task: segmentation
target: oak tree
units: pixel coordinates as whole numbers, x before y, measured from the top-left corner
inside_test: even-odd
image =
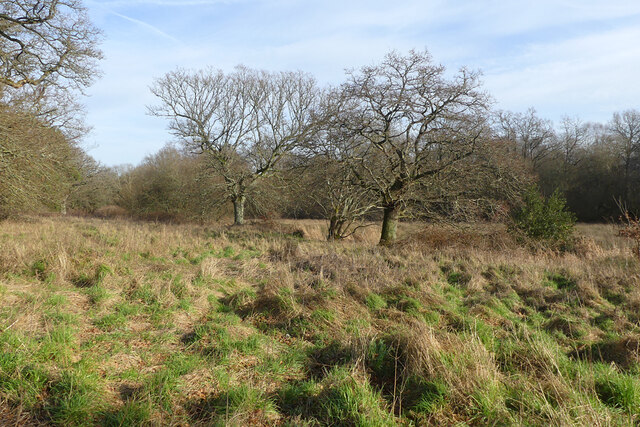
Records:
[[[387,244],[395,241],[398,218],[403,210],[420,196],[419,188],[433,183],[474,153],[486,138],[488,130],[487,119],[490,98],[482,91],[478,72],[462,69],[452,78],[447,77],[444,67],[433,62],[431,55],[425,51],[410,51],[406,56],[393,52],[386,55],[380,64],[349,71],[347,81],[335,92],[332,125],[342,135],[331,140],[342,162],[346,164],[362,190],[376,194],[377,203],[383,210],[383,220],[380,244]]]
[[[286,159],[307,144],[312,137],[316,126],[315,111],[319,96],[315,81],[311,76],[301,72],[271,72],[255,70],[240,66],[228,74],[220,70],[209,69],[197,71],[175,70],[156,80],[151,88],[152,93],[160,99],[160,105],[149,107],[150,114],[168,118],[170,131],[186,148],[205,157],[212,172],[223,178],[226,197],[234,203],[234,225],[243,224],[245,203],[251,189],[261,180],[278,172]]]
[[[89,20],[85,9],[80,0],[0,0],[0,84],[15,88],[21,88],[26,85],[35,86],[53,85],[81,89],[89,86],[98,73],[96,63],[103,56],[97,46],[100,38],[100,32]]]

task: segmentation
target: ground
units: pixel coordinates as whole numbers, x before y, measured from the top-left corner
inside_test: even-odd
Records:
[[[627,241],[610,225],[582,225],[577,229],[581,239],[573,250],[563,253],[530,249],[511,238],[500,225],[435,226],[416,223],[401,225],[399,242],[391,247],[378,247],[376,226],[362,230],[353,240],[329,243],[322,240],[324,223],[312,221],[258,222],[241,227],[156,224],[118,220],[38,217],[0,222],[0,417],[9,424],[82,425],[532,425],[634,425],[640,422],[640,275],[640,265]]]

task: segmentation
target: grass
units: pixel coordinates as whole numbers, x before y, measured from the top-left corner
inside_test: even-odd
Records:
[[[375,293],[371,293],[367,295],[365,302],[368,308],[372,311],[377,311],[387,307],[387,301],[381,296]]]
[[[52,217],[0,223],[0,396],[0,416],[30,424],[61,425],[479,425],[632,425],[640,423],[640,266],[626,242],[608,225],[578,225],[582,240],[573,253],[532,252],[514,241],[497,224],[453,229],[402,223],[399,243],[389,248],[376,247],[376,227],[366,228],[349,241],[325,243],[321,222],[288,220],[272,226],[260,223],[238,227],[155,224]],[[292,237],[290,229],[302,230],[304,238]]]

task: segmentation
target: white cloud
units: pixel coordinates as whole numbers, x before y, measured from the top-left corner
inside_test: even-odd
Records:
[[[487,70],[485,79],[489,88],[497,99],[504,107],[512,109],[523,109],[531,105],[535,106],[541,114],[549,114],[555,119],[564,114],[572,115],[577,114],[588,120],[606,120],[616,110],[637,107],[640,96],[640,86],[634,83],[640,64],[640,45],[635,41],[640,40],[640,28],[634,26],[622,28],[556,42],[533,44],[519,56],[504,59],[504,65],[493,70]]]
[[[636,106],[640,95],[640,85],[634,85],[634,72],[639,69],[640,3],[623,0],[598,1],[594,0],[484,1],[407,0],[396,2],[377,0],[328,1],[262,0],[94,0],[87,3],[94,20],[106,32],[104,76],[90,91],[89,120],[96,130],[90,139],[100,146],[91,153],[106,163],[136,163],[162,146],[170,137],[164,129],[165,121],[145,116],[145,106],[155,102],[147,87],[153,79],[178,66],[200,68],[208,65],[228,70],[239,63],[258,68],[277,69],[301,69],[315,74],[321,82],[339,83],[345,69],[375,62],[391,49],[429,48],[435,60],[454,70],[463,65],[484,70],[486,86],[502,108],[523,109],[533,104],[541,114],[557,121],[562,114],[579,115],[588,120],[605,120],[616,110]]]

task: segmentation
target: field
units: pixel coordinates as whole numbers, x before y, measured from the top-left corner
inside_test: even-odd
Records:
[[[257,222],[243,227],[171,225],[95,219],[35,218],[0,223],[0,418],[5,424],[130,426],[135,425],[631,425],[640,424],[640,264],[612,225],[581,225],[578,230],[582,238],[575,251],[562,254],[526,249],[497,226],[452,228],[402,223],[399,243],[390,248],[376,247],[377,227],[366,228],[354,240],[332,243],[323,241],[322,223],[309,221],[271,223]]]

